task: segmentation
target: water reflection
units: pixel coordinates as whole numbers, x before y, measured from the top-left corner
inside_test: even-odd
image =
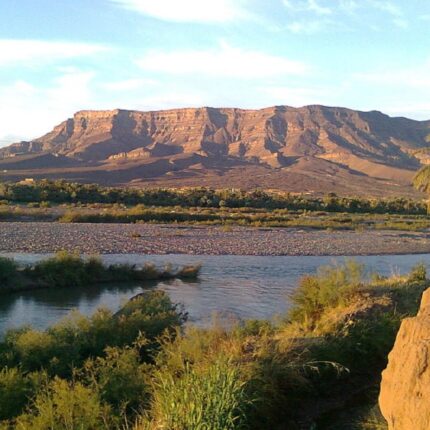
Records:
[[[190,316],[191,321],[204,324],[210,321],[214,312],[221,312],[224,317],[241,318],[272,318],[288,310],[288,296],[304,273],[314,273],[320,265],[343,260],[344,257],[283,257],[235,256],[147,255],[106,255],[102,257],[106,264],[127,262],[140,265],[150,261],[160,266],[170,262],[176,265],[203,263],[202,272],[198,281],[190,281],[172,280],[158,283],[132,284],[114,284],[68,289],[50,289],[17,293],[0,297],[0,335],[9,328],[30,324],[39,328],[45,328],[66,315],[73,309],[78,309],[82,314],[90,315],[97,307],[104,306],[116,311],[124,301],[148,288],[158,288],[167,291],[174,302],[183,303]],[[405,273],[417,262],[430,263],[430,255],[377,256],[355,257],[359,261],[365,263],[369,270],[388,275],[395,273]],[[30,263],[46,256],[33,254],[8,254],[23,263]]]

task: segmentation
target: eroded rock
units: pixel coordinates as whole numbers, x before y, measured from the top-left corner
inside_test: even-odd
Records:
[[[382,413],[386,419],[390,430],[430,430],[430,288],[424,292],[419,312],[416,317],[403,320],[392,351],[389,355],[388,367],[383,371],[379,402]]]

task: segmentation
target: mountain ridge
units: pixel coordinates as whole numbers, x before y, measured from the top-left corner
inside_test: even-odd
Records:
[[[336,191],[362,194],[360,183],[365,188],[374,184],[376,194],[382,192],[383,184],[394,193],[413,192],[408,186],[416,169],[430,160],[430,121],[419,121],[402,117],[391,117],[379,111],[364,112],[346,108],[311,105],[298,108],[282,105],[255,110],[235,108],[217,108],[209,107],[143,111],[122,109],[106,110],[81,110],[55,127],[48,133],[36,139],[16,143],[0,149],[0,167],[4,177],[14,179],[22,176],[60,178],[59,168],[66,178],[84,181],[98,181],[108,184],[148,184],[174,186],[192,185],[258,187],[310,192]],[[42,168],[37,159],[45,154],[52,154],[50,161],[46,157]],[[26,157],[26,164],[20,166],[20,160]]]

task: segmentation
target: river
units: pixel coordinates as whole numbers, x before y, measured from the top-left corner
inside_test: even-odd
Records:
[[[64,317],[75,309],[86,315],[90,315],[97,308],[103,306],[116,311],[126,300],[148,288],[158,288],[166,291],[174,302],[183,304],[189,315],[189,321],[203,325],[208,324],[215,314],[221,315],[223,320],[230,319],[261,318],[272,319],[285,313],[289,306],[289,295],[296,287],[298,279],[305,274],[315,272],[319,266],[335,262],[342,262],[346,257],[282,256],[237,256],[227,255],[217,256],[111,254],[101,256],[106,264],[127,262],[140,265],[146,262],[153,262],[157,265],[164,265],[168,263],[175,265],[202,263],[202,271],[198,280],[185,282],[178,280],[141,285],[107,285],[68,289],[50,289],[22,292],[2,296],[0,304],[0,336],[7,330],[28,324],[40,329],[44,329]],[[430,254],[413,254],[411,255],[393,255],[359,256],[353,258],[365,264],[368,272],[376,272],[385,275],[406,273],[414,265],[421,261],[430,266]],[[5,253],[1,255],[13,257],[20,263],[31,263],[45,257],[46,254]]]

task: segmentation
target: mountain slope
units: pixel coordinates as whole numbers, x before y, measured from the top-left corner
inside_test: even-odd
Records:
[[[196,185],[275,188],[296,191],[322,192],[333,191],[358,194],[369,193],[373,194],[413,192],[408,186],[414,173],[428,157],[430,122],[390,117],[379,112],[363,112],[342,108],[311,106],[299,108],[279,106],[258,110],[195,108],[147,112],[120,110],[106,111],[80,111],[45,135],[30,142],[18,142],[0,150],[0,167],[4,177],[14,179],[24,176],[39,177],[58,177],[86,181],[98,181],[109,184],[142,183],[173,186]]]

